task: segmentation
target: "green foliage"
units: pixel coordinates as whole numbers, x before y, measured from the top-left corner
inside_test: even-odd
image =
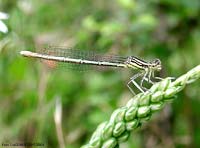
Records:
[[[8,27],[9,31],[6,35],[0,32],[0,136],[1,143],[12,143],[21,141],[30,142],[38,142],[45,143],[45,147],[59,147],[59,143],[55,122],[53,118],[56,98],[60,98],[62,106],[62,131],[66,147],[74,148],[79,147],[87,142],[97,125],[103,121],[108,120],[114,109],[124,105],[132,95],[127,88],[126,84],[135,71],[121,70],[103,70],[80,72],[75,72],[69,69],[62,70],[49,69],[42,63],[36,60],[24,58],[19,55],[19,50],[37,50],[42,48],[47,45],[58,45],[78,48],[82,50],[93,50],[98,52],[109,53],[120,55],[134,55],[149,60],[158,58],[162,61],[163,69],[161,72],[161,77],[171,76],[176,77],[182,74],[193,67],[199,64],[200,46],[200,24],[199,19],[200,5],[199,0],[180,0],[176,1],[168,0],[161,1],[157,0],[143,1],[119,0],[115,1],[97,0],[89,0],[79,1],[73,0],[61,1],[53,0],[21,0],[15,1],[9,0],[5,1],[0,0],[0,11],[5,12],[9,14],[9,20],[2,20]],[[121,145],[124,147],[145,147],[149,143],[153,143],[152,147],[159,147],[163,146],[176,147],[182,146],[187,147],[200,147],[199,137],[200,133],[199,109],[200,101],[198,93],[199,87],[198,82],[185,88],[178,96],[179,99],[175,100],[172,106],[168,106],[145,127],[138,132],[130,135],[129,141]],[[122,123],[115,128],[116,134],[120,133],[120,127],[125,127]],[[136,122],[130,122],[129,129],[133,128],[137,125]],[[160,100],[159,94],[155,93],[157,97],[154,101]],[[106,143],[111,144],[116,139],[111,139]],[[143,111],[148,112],[144,108],[141,112],[141,116],[145,116]],[[130,112],[135,112],[133,107]],[[125,138],[129,135],[124,135]]]

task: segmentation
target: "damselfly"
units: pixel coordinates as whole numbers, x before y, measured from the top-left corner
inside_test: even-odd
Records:
[[[130,78],[130,80],[127,84],[128,87],[133,94],[135,94],[133,90],[130,85],[131,85],[131,83],[136,86],[136,88],[143,92],[148,89],[143,86],[143,82],[146,81],[149,83],[153,84],[154,82],[150,79],[154,78],[161,79],[154,76],[154,72],[156,71],[160,71],[162,67],[161,65],[161,61],[158,59],[153,60],[148,62],[140,59],[134,56],[129,56],[125,57],[119,56],[110,55],[110,56],[106,55],[102,55],[87,51],[88,52],[86,52],[79,50],[67,49],[59,47],[49,47],[45,49],[40,51],[35,52],[27,51],[21,51],[20,54],[26,57],[29,57],[42,59],[50,61],[59,62],[71,63],[78,64],[94,65],[99,66],[106,66],[115,67],[126,68],[137,69],[141,71],[141,72],[136,74]],[[138,85],[135,80],[139,77],[143,77],[142,78],[139,85]]]

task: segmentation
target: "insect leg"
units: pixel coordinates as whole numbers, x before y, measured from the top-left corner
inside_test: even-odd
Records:
[[[143,84],[144,80],[149,79],[147,77],[148,73],[149,75],[149,70],[146,70],[144,76],[143,76],[141,81],[140,84],[141,88],[145,90],[146,92],[147,88],[143,87]],[[146,80],[148,81],[150,80]]]
[[[131,87],[130,86],[131,83],[138,89],[142,92],[144,92],[142,88],[139,86],[135,80],[137,78],[143,75],[143,73],[139,73],[135,74],[132,78],[131,76],[129,83],[128,81],[127,86],[131,92],[135,95],[135,93]]]

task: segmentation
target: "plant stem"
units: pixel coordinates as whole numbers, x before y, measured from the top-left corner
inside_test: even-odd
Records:
[[[196,80],[200,78],[200,64],[185,74],[181,76],[174,81],[169,77],[164,79],[161,81],[153,85],[148,91],[144,93],[140,93],[135,96],[127,102],[126,106],[116,109],[112,114],[109,121],[105,121],[98,126],[96,130],[93,134],[90,140],[86,145],[82,146],[82,148],[114,148],[119,147],[119,143],[129,140],[128,139],[131,131],[136,129],[142,125],[146,121],[150,119],[152,114],[162,109],[167,102],[171,102],[175,99],[175,95],[179,92],[184,89],[186,85],[196,81]]]

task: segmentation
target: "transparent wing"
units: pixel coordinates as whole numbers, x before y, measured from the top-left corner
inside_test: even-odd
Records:
[[[114,55],[105,55],[96,53],[92,51],[84,50],[80,50],[69,48],[53,46],[50,46],[50,47],[37,51],[37,52],[42,54],[54,56],[59,57],[63,57],[75,59],[80,59],[92,61],[100,61],[116,63],[124,63],[127,59],[127,57],[118,56]],[[40,60],[42,61],[52,68],[64,68],[81,71],[89,70],[94,68],[94,65],[90,65],[74,63],[65,63],[56,61],[46,60]],[[102,65],[101,66],[102,68]]]

